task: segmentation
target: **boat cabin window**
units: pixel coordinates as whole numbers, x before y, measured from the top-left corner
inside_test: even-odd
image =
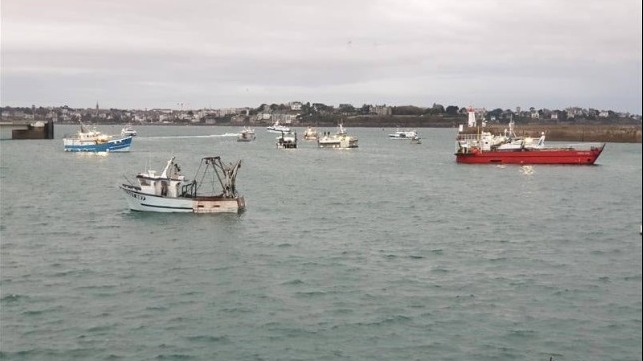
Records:
[[[149,186],[150,184],[149,180],[142,178],[140,179],[139,179],[141,186]]]

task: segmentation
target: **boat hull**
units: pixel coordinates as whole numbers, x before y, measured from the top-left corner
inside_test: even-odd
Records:
[[[338,142],[329,142],[325,143],[319,143],[318,146],[320,148],[345,149],[349,149],[358,148],[358,144],[345,144]]]
[[[418,137],[418,135],[416,131],[398,131],[396,132],[388,135],[389,139],[398,140],[404,140],[411,139],[417,137]]]
[[[318,147],[322,148],[349,149],[358,148],[358,140],[355,138],[347,136],[336,136],[334,137],[325,137],[321,139],[318,139]]]
[[[319,148],[323,148],[342,149],[349,149],[358,148],[358,144],[355,142],[319,142],[318,145]]]
[[[72,138],[67,138],[63,139],[64,146],[64,150],[68,152],[128,152],[132,142],[132,136],[127,136],[113,139],[106,142],[88,141],[84,141]]]
[[[402,135],[389,134],[388,138],[392,140],[408,140],[413,138],[417,135],[406,135],[402,134]]]
[[[501,151],[487,151],[481,152],[476,149],[470,152],[460,152],[456,153],[456,162],[468,164],[555,164],[578,165],[593,165],[604,149],[604,145],[597,147],[593,147],[587,150],[582,150],[570,148],[554,149],[525,149]]]
[[[237,139],[238,142],[250,142],[255,140],[256,138],[257,137],[253,134],[241,134]]]
[[[129,208],[134,211],[169,213],[239,213],[245,209],[245,202],[244,197],[229,198],[213,196],[203,197],[198,196],[193,198],[187,197],[166,197],[153,195],[142,193],[128,187],[120,186],[120,189],[124,192]]]
[[[276,143],[276,147],[279,149],[296,149],[297,147],[297,143],[295,142],[286,142],[282,143]]]

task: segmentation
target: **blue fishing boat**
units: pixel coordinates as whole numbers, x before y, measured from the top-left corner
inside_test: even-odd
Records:
[[[64,150],[68,152],[128,152],[132,142],[132,135],[122,136],[114,136],[104,134],[94,129],[88,129],[85,125],[81,123],[80,130],[75,134],[71,136],[66,136],[63,138]]]

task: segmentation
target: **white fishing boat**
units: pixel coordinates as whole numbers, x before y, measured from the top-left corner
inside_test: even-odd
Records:
[[[314,140],[318,139],[318,132],[315,128],[309,127],[308,127],[304,133],[303,137],[305,141],[306,140]]]
[[[408,140],[419,136],[416,130],[401,130],[398,128],[395,132],[388,135],[389,139]]]
[[[279,134],[283,132],[289,132],[292,130],[288,127],[280,124],[279,121],[275,121],[273,125],[267,127],[267,131],[272,133],[276,133]]]
[[[239,134],[237,138],[238,143],[239,142],[248,142],[252,141],[256,139],[256,135],[254,129],[248,128],[249,127],[244,127],[244,128]]]
[[[337,148],[341,149],[358,148],[358,140],[356,137],[348,135],[345,129],[342,124],[339,124],[337,132],[335,134],[331,134],[331,132],[323,132],[321,136],[318,139],[318,148]]]
[[[101,152],[128,152],[132,142],[132,136],[118,136],[106,135],[95,129],[88,129],[82,122],[80,125],[80,129],[75,135],[64,135],[63,140],[64,150],[68,152],[90,152],[94,153]]]
[[[292,149],[297,148],[297,136],[296,132],[289,131],[287,132],[282,132],[280,136],[278,138],[277,136],[276,146],[277,148],[288,149]]]
[[[137,136],[137,132],[133,127],[131,124],[127,124],[126,126],[121,129],[121,136]]]
[[[119,187],[124,193],[130,209],[136,211],[161,212],[208,213],[239,213],[245,209],[245,202],[244,197],[239,195],[235,186],[236,175],[241,164],[240,160],[235,163],[224,164],[219,156],[203,157],[193,181],[186,180],[173,156],[167,163],[163,171],[159,174],[153,170],[147,170],[136,175],[136,183],[123,184]],[[221,189],[221,193],[214,193],[218,185]]]

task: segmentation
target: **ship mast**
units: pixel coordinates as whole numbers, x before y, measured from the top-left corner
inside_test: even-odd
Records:
[[[477,123],[475,115],[475,111],[471,105],[468,109],[468,127],[477,127],[477,139],[478,149],[481,153],[483,147],[482,146],[482,142],[481,131],[480,127]]]

